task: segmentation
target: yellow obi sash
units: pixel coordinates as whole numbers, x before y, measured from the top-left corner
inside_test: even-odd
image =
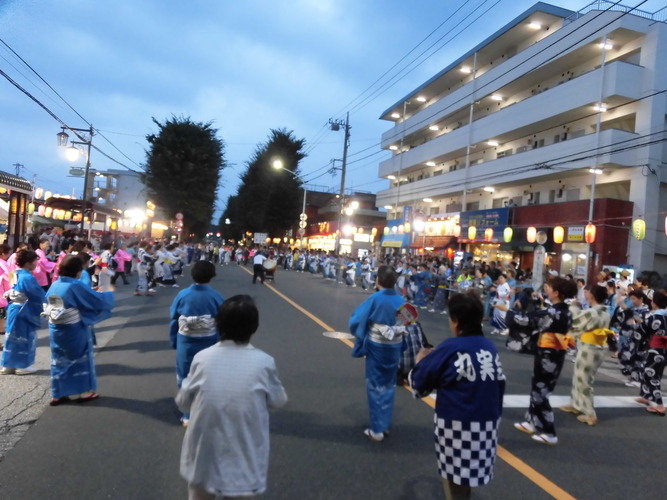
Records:
[[[540,336],[538,342],[538,347],[543,348],[548,348],[560,350],[565,350],[569,347],[573,348],[575,345],[573,337],[565,334],[556,333],[548,332],[543,332]]]
[[[615,334],[612,330],[605,328],[599,328],[589,331],[585,332],[581,335],[580,340],[583,344],[584,343],[600,346],[604,346],[609,336],[614,336]]]

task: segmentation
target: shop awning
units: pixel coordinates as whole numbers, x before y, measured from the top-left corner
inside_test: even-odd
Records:
[[[453,236],[433,236],[419,237],[419,236],[408,246],[414,249],[423,248],[427,248],[442,249],[457,243],[457,238]]]
[[[398,248],[407,247],[409,244],[409,240],[410,236],[407,234],[391,234],[387,235],[383,235],[381,245],[381,247]]]

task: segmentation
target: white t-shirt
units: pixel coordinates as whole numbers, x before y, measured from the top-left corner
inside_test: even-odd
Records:
[[[266,258],[263,254],[259,253],[257,253],[254,257],[253,262],[256,266],[257,264],[261,265],[266,259]]]

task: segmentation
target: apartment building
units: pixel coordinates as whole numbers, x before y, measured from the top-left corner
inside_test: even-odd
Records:
[[[379,176],[389,180],[390,187],[377,193],[377,206],[388,209],[388,219],[410,223],[403,214],[422,213],[427,220],[423,236],[432,237],[432,248],[445,248],[461,230],[457,243],[483,259],[520,260],[522,267],[531,267],[534,247],[526,240],[526,228],[533,226],[547,234],[548,265],[563,272],[590,279],[600,267],[625,266],[667,273],[667,241],[665,219],[667,212],[667,187],[665,183],[667,92],[667,9],[651,13],[600,0],[577,12],[539,2],[386,110],[380,117],[394,124],[382,137],[382,147],[393,152],[392,157],[379,165]],[[631,235],[632,220],[643,217],[647,227],[645,240],[637,240]],[[590,245],[584,242],[584,226],[590,223],[596,226],[596,239]],[[552,233],[555,226],[565,227],[564,243],[553,243]],[[508,243],[503,236],[505,226],[513,228],[513,237]],[[480,230],[470,239],[467,228],[473,224]],[[495,229],[492,237],[484,233],[488,227]]]

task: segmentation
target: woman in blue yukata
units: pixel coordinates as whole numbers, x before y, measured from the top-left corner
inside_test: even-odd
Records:
[[[0,364],[4,367],[0,370],[0,375],[14,374],[21,375],[34,373],[36,369],[32,366],[34,364],[37,344],[37,329],[42,325],[40,316],[44,299],[44,291],[32,273],[38,265],[38,256],[34,251],[22,250],[17,253],[16,260],[17,269],[15,276],[16,281],[12,288],[7,294],[10,303],[7,309],[6,340]]]
[[[51,383],[52,399],[49,405],[56,406],[72,400],[73,395],[78,402],[90,401],[98,398],[92,337],[90,333],[90,326],[110,317],[115,303],[113,292],[95,292],[80,280],[83,270],[83,262],[79,256],[67,256],[59,266],[59,279],[50,287],[46,297],[47,303],[43,309],[49,323],[51,354]]]
[[[382,441],[390,426],[393,410],[397,374],[401,353],[403,336],[407,332],[404,325],[397,326],[397,312],[406,301],[393,289],[398,275],[390,266],[383,265],[377,270],[377,285],[378,291],[366,299],[354,312],[349,322],[350,331],[357,339],[352,355],[356,357],[366,357],[366,385],[370,416],[370,427],[364,430],[364,434],[373,441]]]
[[[219,309],[224,301],[223,296],[208,284],[216,274],[215,266],[211,261],[196,261],[192,269],[191,274],[194,284],[179,293],[175,298],[170,310],[170,339],[172,348],[176,349],[176,362],[177,384],[180,389],[184,379],[188,376],[194,356],[199,352],[217,343],[219,339],[215,324],[215,319]],[[189,420],[189,414],[184,414],[181,419],[182,426],[187,427]]]
[[[482,324],[484,306],[473,290],[451,296],[449,303],[449,325],[455,337],[446,339],[435,349],[424,349],[417,355],[417,363],[409,375],[409,381],[414,395],[419,398],[428,396],[437,389],[435,416],[435,445],[439,471],[443,479],[447,499],[462,499],[471,497],[471,488],[486,484],[492,479],[496,455],[498,426],[500,421],[504,391],[506,382],[494,343],[483,337]]]
[[[420,264],[418,268],[419,272],[412,276],[412,278],[417,288],[414,300],[414,305],[423,309],[427,309],[429,293],[427,292],[427,288],[430,287],[431,281],[433,279],[433,275],[428,270],[428,266],[425,264]]]

